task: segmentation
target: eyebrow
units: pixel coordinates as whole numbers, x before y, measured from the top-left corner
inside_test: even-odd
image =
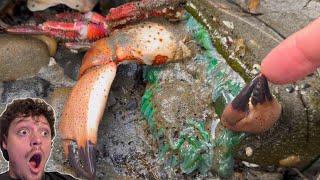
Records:
[[[28,121],[30,120],[28,120],[24,117],[17,117],[16,119],[19,119],[15,121],[15,120],[11,123],[14,125],[17,125],[24,122]],[[32,118],[32,120],[40,123],[46,125],[50,127],[49,123],[48,122],[38,121],[37,121]]]

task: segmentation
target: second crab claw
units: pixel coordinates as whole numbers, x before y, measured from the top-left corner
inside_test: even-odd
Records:
[[[68,157],[70,161],[70,165],[75,168],[75,169],[80,176],[86,177],[89,179],[95,179],[96,163],[96,149],[94,145],[94,144],[89,141],[88,140],[84,148],[82,147],[78,148],[80,149],[75,149],[75,146],[74,146],[70,144],[68,146]],[[78,159],[77,161],[76,152],[78,152]]]
[[[240,93],[225,109],[221,117],[221,121],[224,126],[229,129],[236,131],[246,132],[253,133],[259,133],[264,132],[271,128],[279,118],[281,113],[281,106],[273,96],[271,95],[266,77],[263,75],[259,75],[248,85],[244,87],[244,88]]]

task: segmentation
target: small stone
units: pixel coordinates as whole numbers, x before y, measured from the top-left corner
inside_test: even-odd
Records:
[[[307,83],[305,83],[301,85],[301,89],[305,90],[306,89],[310,87],[311,87],[311,85]]]
[[[289,93],[291,93],[295,91],[295,89],[291,86],[287,87],[286,86],[286,91]]]
[[[290,167],[297,166],[301,161],[300,157],[297,155],[293,155],[289,156],[279,161],[279,163],[281,166]]]
[[[233,22],[227,21],[222,21],[224,25],[230,29],[234,29],[234,25]]]
[[[255,168],[260,166],[258,165],[253,163],[245,162],[247,161],[242,161],[243,164],[248,167]]]
[[[57,64],[56,61],[53,57],[50,57],[49,63],[48,66],[52,66]]]
[[[248,157],[252,156],[253,152],[252,148],[250,147],[246,147],[245,149],[245,153],[247,157]]]
[[[253,71],[252,69],[251,73],[256,76],[257,75],[260,73],[260,65],[258,64],[254,64],[253,67]]]

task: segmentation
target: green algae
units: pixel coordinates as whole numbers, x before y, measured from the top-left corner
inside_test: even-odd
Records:
[[[146,89],[143,96],[142,95],[141,106],[141,112],[146,119],[147,124],[150,129],[153,139],[155,140],[159,139],[159,137],[163,136],[163,131],[159,130],[158,131],[157,123],[156,123],[154,118],[154,114],[156,110],[152,102],[152,99],[156,91],[159,91],[159,85],[157,85],[158,80],[157,75],[159,73],[159,69],[157,68],[152,68],[144,74],[144,79],[147,81],[151,82],[152,86],[151,84],[150,87]]]
[[[199,10],[198,5],[199,1],[193,0],[188,2],[186,6],[186,10],[203,26],[210,31],[211,35],[208,33],[209,36],[213,38],[211,42],[211,38],[207,38],[210,39],[210,45],[213,41],[214,46],[217,50],[223,57],[231,68],[241,76],[245,81],[245,82],[249,82],[253,79],[246,72],[246,68],[251,68],[249,67],[244,67],[238,62],[233,59],[230,58],[228,51],[224,46],[219,38],[214,35],[213,36],[214,27],[218,27],[219,25],[218,23],[211,21],[210,21],[204,16],[203,12]],[[206,45],[207,45],[208,40],[206,39],[201,41]],[[197,35],[200,37],[198,39],[202,38],[204,36],[202,36]],[[210,13],[214,14],[214,11]]]
[[[215,139],[211,139],[211,134],[205,130],[205,120],[199,119],[188,119],[179,134],[177,138],[163,139],[164,135],[164,128],[159,126],[154,119],[154,115],[157,111],[152,101],[155,93],[160,91],[161,87],[159,83],[159,75],[161,71],[158,67],[149,67],[144,73],[144,80],[149,83],[142,98],[141,105],[141,111],[145,118],[154,140],[159,142],[159,157],[165,164],[166,169],[178,168],[184,173],[189,174],[197,170],[202,174],[206,174],[213,167],[213,160],[217,161],[218,167],[215,171],[221,176],[226,177],[230,175],[233,171],[233,148],[238,145],[245,135],[244,133],[237,133],[226,129]],[[205,62],[207,68],[206,77],[214,86],[212,93],[212,100],[215,106],[215,111],[220,117],[224,108],[241,90],[243,84],[229,77],[232,70],[228,70],[226,64],[218,60],[215,56],[216,50],[211,41],[211,37],[207,30],[191,16],[188,14],[187,26],[192,33],[195,40],[204,50],[202,54],[198,54],[196,59]],[[217,123],[220,120],[216,119]],[[219,152],[215,155],[214,152]],[[214,149],[220,149],[216,151]]]
[[[145,80],[151,80],[151,81],[144,94],[142,97],[141,106],[141,111],[145,118],[154,140],[160,143],[159,154],[159,159],[164,161],[167,169],[179,167],[182,172],[188,174],[198,169],[201,174],[206,174],[211,167],[213,158],[211,138],[209,133],[205,129],[205,122],[201,120],[187,120],[186,128],[179,132],[179,136],[177,140],[171,139],[160,142],[160,137],[163,137],[164,129],[160,127],[158,131],[157,125],[154,118],[154,114],[156,110],[152,102],[152,99],[155,92],[155,86],[159,88],[158,79],[154,69],[151,68],[151,70],[146,72],[145,76]]]
[[[214,56],[214,49],[212,45],[208,45],[208,41],[212,42],[209,33],[205,30],[203,26],[197,23],[197,21],[193,18],[189,18],[188,26],[193,33],[196,40],[205,50],[204,57],[208,60],[207,75],[210,78],[214,78],[213,83],[214,81],[215,86],[212,93],[212,99],[215,104],[215,110],[219,117],[220,117],[226,105],[241,91],[242,87],[241,83],[227,78],[228,74],[226,68],[223,63],[219,62]],[[233,151],[234,147],[238,145],[243,138],[245,137],[245,133],[238,133],[225,129],[221,135],[216,139],[213,147],[223,149],[223,151],[218,151],[220,152],[214,156],[218,156],[217,160],[219,165],[219,167],[217,171],[219,175],[225,177],[230,175],[233,171]],[[219,66],[222,67],[219,70]]]

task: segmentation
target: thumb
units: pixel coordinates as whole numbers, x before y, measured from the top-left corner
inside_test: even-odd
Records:
[[[267,55],[263,60],[261,66],[261,71],[267,78],[270,82],[277,84],[284,84],[293,82],[302,78],[315,71],[318,66],[320,66],[320,17],[301,30],[295,33],[282,42]]]

